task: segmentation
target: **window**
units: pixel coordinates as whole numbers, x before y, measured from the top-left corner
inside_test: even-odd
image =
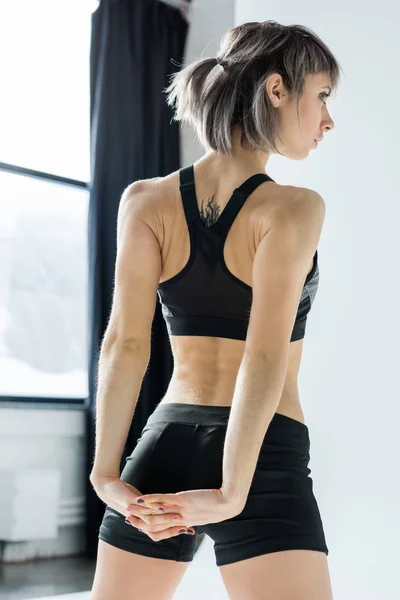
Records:
[[[91,13],[96,3],[85,1],[40,0],[30,1],[15,0],[0,5],[0,75],[3,89],[0,101],[0,397],[16,399],[21,397],[47,400],[84,399],[87,395],[87,229],[89,165],[89,66]]]

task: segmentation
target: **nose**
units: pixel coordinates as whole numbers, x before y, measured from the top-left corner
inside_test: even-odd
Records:
[[[326,110],[326,118],[323,119],[321,127],[321,130],[325,132],[329,131],[333,129],[335,125],[333,120],[330,115],[328,110]]]

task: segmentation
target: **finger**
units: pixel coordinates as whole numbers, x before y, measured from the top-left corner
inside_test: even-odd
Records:
[[[158,514],[162,515],[167,514],[171,514],[171,513],[164,510],[160,511],[155,510],[153,506],[152,508],[138,505],[131,505],[131,504],[127,506],[127,512],[136,516],[142,517],[142,516]]]
[[[147,523],[140,519],[136,517],[130,516],[128,515],[125,519],[126,524],[134,527],[140,531],[147,534],[149,530],[149,526]]]
[[[145,508],[148,512],[147,514],[155,513],[160,514],[170,513],[173,512],[180,513],[183,509],[182,505],[173,504],[166,505],[165,503],[161,504],[155,502],[153,503],[148,503],[135,505],[136,507],[140,507]],[[129,505],[127,509],[130,509]]]
[[[165,537],[159,537],[158,541],[165,538],[171,537],[174,535],[185,534],[181,531],[191,531],[195,534],[195,529],[191,527],[185,527],[184,525],[180,525],[169,527],[167,523],[153,524],[150,525],[141,523],[140,519],[133,517],[126,517],[126,523],[139,529],[144,533],[153,539],[152,534],[165,533]]]
[[[165,507],[165,503],[169,506],[173,505],[178,506],[180,505],[176,494],[148,494],[136,498],[136,503],[140,505],[145,505],[154,507],[156,504],[156,507]]]
[[[194,528],[190,528],[182,524],[176,525],[172,525],[168,523],[154,524],[147,524],[138,522],[135,527],[142,529],[142,531],[148,535],[155,533],[162,532],[167,532],[173,531],[177,534],[181,529],[186,531],[190,529],[190,530],[194,531]]]
[[[175,514],[169,514],[167,515],[155,515],[143,516],[139,517],[142,521],[147,523],[151,527],[159,525],[166,527],[170,527],[180,525],[184,525],[185,521],[181,515]]]
[[[180,514],[179,511],[179,507],[167,506],[160,507],[156,507],[153,505],[148,507],[144,505],[140,505],[129,503],[126,508],[129,513],[136,514],[140,516],[143,515],[148,515],[156,513],[163,514],[167,514],[176,513]]]
[[[168,514],[154,515],[133,515],[134,518],[138,518],[142,521],[146,523],[151,527],[160,525],[164,527],[180,525],[184,524],[184,520],[181,515],[173,513],[166,513]]]

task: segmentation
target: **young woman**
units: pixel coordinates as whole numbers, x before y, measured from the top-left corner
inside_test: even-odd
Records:
[[[307,316],[317,291],[319,273],[317,249],[325,215],[324,199],[314,190],[276,183],[265,171],[270,154],[279,154],[293,160],[303,160],[334,125],[325,102],[338,85],[340,68],[332,53],[317,35],[305,27],[268,21],[245,23],[225,33],[217,58],[199,59],[176,74],[167,90],[169,105],[176,105],[176,119],[189,121],[207,152],[198,161],[164,177],[132,183],[123,193],[118,216],[118,245],[113,306],[100,357],[96,449],[91,481],[97,493],[107,505],[99,536],[98,558],[91,600],[170,600],[194,555],[197,534],[204,531],[213,539],[216,561],[231,600],[331,600],[332,594],[327,559],[328,549],[310,475],[310,439],[300,402],[297,383]],[[174,357],[173,375],[166,394],[147,421],[140,439],[119,475],[120,459],[150,353],[150,332],[158,293]]]

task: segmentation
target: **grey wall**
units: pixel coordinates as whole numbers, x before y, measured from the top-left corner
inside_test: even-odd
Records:
[[[203,0],[193,0],[193,5],[190,12],[190,20],[191,24],[186,49],[185,63],[202,58],[211,57],[215,56],[219,46],[220,40],[226,30],[234,26],[234,19],[235,5],[234,0]],[[191,127],[184,122],[181,129],[182,133],[181,137],[182,145],[182,166],[191,164],[200,158],[204,153],[203,147],[199,144]]]

